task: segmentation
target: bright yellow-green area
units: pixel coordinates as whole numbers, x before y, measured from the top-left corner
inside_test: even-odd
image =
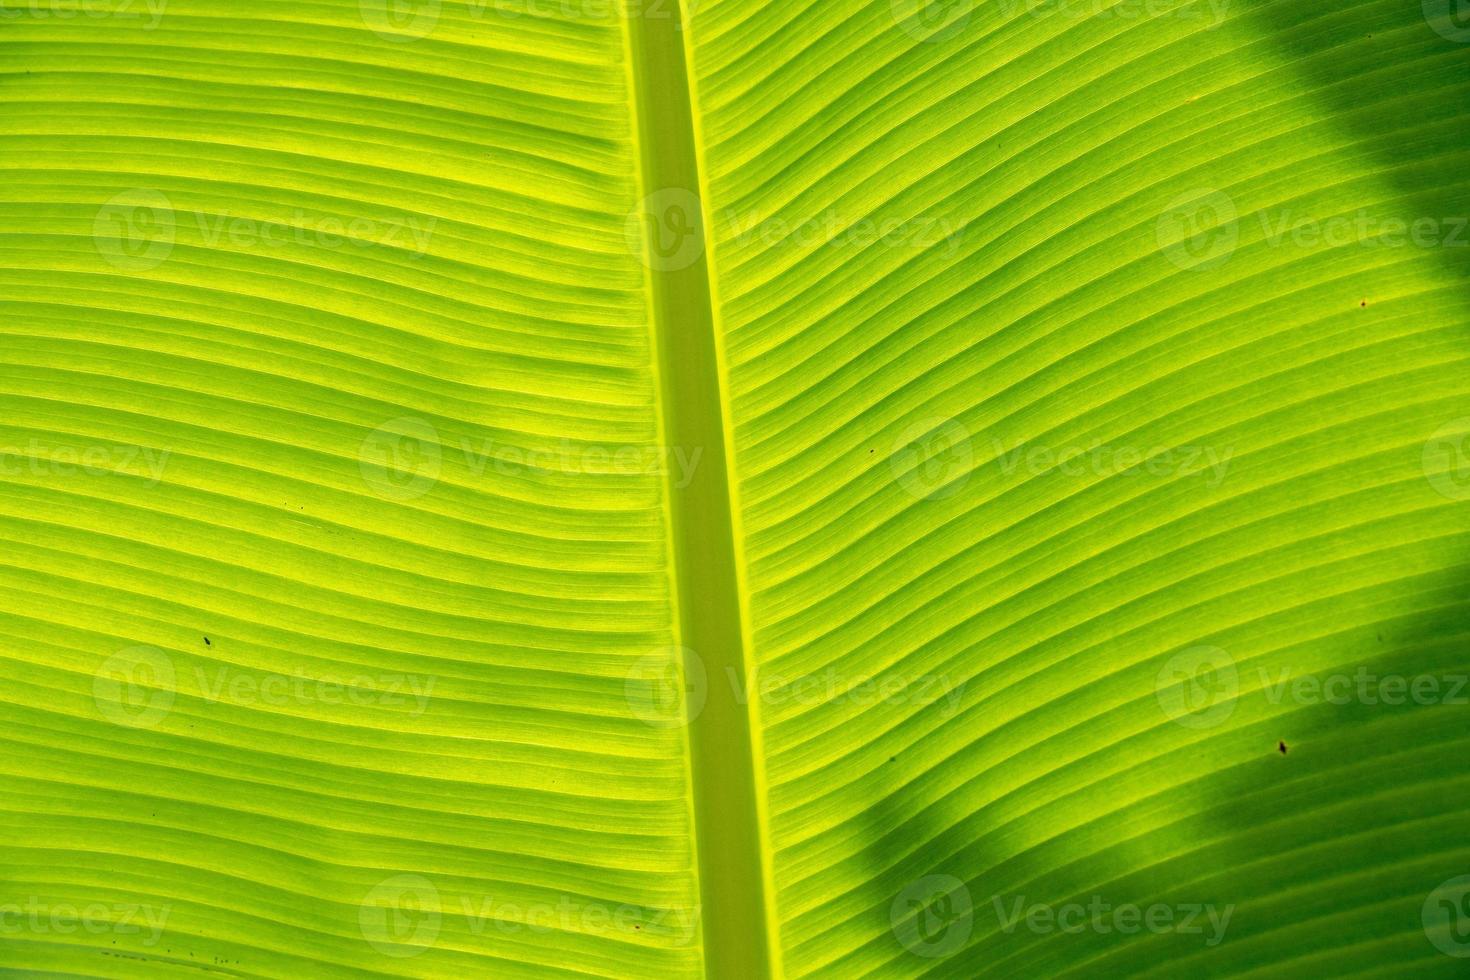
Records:
[[[0,0],[0,889],[0,977],[772,977],[1453,976],[1470,953],[1469,771],[1470,385],[1470,29],[1448,0],[830,0],[314,0]]]
[[[7,3],[0,24],[0,591],[0,811],[0,967],[26,977],[690,976],[702,971],[684,730],[659,724],[656,672],[674,644],[663,470],[645,269],[627,221],[640,196],[622,20],[608,12],[427,5],[416,20],[395,4],[171,0],[156,20],[142,1],[100,16]]]
[[[1455,893],[1431,894],[1470,867],[1460,826],[1470,795],[1465,598],[1470,545],[1462,436],[1470,428],[1468,31],[1447,13],[1430,24],[1418,3],[1164,3],[707,0],[693,18],[695,67],[749,586],[755,660],[771,691],[761,702],[780,946],[789,977],[1452,975]],[[1162,908],[1191,928],[1122,931],[1087,911],[1094,904]],[[1438,685],[1418,701],[1395,686],[1423,676]],[[1221,940],[1202,909],[1232,909]]]

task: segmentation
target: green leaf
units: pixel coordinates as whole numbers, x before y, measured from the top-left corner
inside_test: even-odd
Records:
[[[0,976],[810,976],[1454,975],[1470,951],[1470,855],[1457,834],[1470,803],[1466,594],[1470,515],[1470,192],[1470,28],[1453,0],[1312,5],[1299,0],[683,0],[0,0],[0,677]]]

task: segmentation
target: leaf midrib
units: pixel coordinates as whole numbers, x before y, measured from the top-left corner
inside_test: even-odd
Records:
[[[664,444],[702,453],[684,486],[671,466],[667,482],[677,637],[703,667],[706,697],[689,725],[689,759],[706,976],[750,980],[779,976],[770,854],[767,849],[757,701],[748,695],[755,675],[746,657],[749,632],[736,532],[739,520],[730,450],[733,441],[728,412],[704,214],[688,214],[699,244],[697,254],[681,268],[653,260],[644,240]],[[628,0],[625,18],[641,193],[645,198],[673,191],[677,199],[704,200],[691,75],[687,68],[682,5],[671,0]]]

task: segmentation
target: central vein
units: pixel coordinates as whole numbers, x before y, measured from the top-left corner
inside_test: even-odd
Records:
[[[629,0],[629,45],[648,226],[652,306],[666,444],[702,452],[691,478],[669,480],[679,639],[694,655],[685,683],[692,688],[690,742],[694,813],[707,976],[721,980],[757,980],[779,974],[769,902],[770,874],[764,831],[759,771],[759,725],[751,713],[757,703],[746,657],[726,418],[705,229],[699,202],[700,180],[694,113],[678,3],[669,0]]]

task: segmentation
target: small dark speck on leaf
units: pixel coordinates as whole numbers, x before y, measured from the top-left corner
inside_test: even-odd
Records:
[[[1288,751],[1288,747],[1284,741],[1280,741],[1278,744],[1278,749],[1281,754],[1285,755]]]
[[[213,646],[208,636],[203,636],[203,640],[206,646]]]
[[[1367,304],[1366,300],[1360,302],[1360,307],[1365,309],[1368,304]]]

